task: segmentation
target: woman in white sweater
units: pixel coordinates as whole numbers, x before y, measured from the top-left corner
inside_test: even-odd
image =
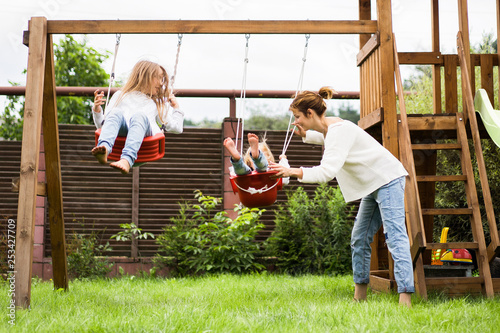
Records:
[[[304,142],[324,145],[324,152],[320,165],[313,167],[287,168],[274,163],[269,164],[272,169],[278,171],[277,177],[296,177],[302,183],[324,183],[336,178],[346,202],[362,199],[353,229],[351,240],[353,273],[355,285],[355,301],[366,300],[369,280],[371,252],[370,245],[376,232],[383,226],[388,248],[394,260],[394,273],[400,295],[399,303],[411,307],[411,295],[414,291],[413,269],[405,223],[404,192],[406,171],[400,162],[376,140],[352,122],[335,117],[325,117],[326,105],[324,100],[332,97],[334,92],[330,87],[323,87],[318,92],[306,91],[299,93],[289,107],[295,118],[296,134],[301,136]]]
[[[101,164],[107,164],[107,157],[112,150],[115,140],[117,136],[126,136],[127,138],[119,161],[111,163],[110,166],[120,171],[124,174],[128,173],[135,161],[144,137],[162,133],[158,123],[163,124],[168,132],[182,133],[183,127],[184,113],[180,111],[178,103],[174,95],[168,90],[168,76],[166,70],[158,64],[147,60],[138,62],[133,68],[129,78],[123,88],[114,94],[110,101],[104,118],[102,107],[104,100],[104,93],[96,90],[93,109],[93,116],[96,127],[102,129],[97,146],[92,149],[92,153]],[[166,103],[169,103],[173,110],[169,112]]]

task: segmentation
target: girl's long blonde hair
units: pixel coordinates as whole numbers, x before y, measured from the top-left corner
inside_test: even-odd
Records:
[[[165,108],[170,94],[169,88],[169,80],[167,72],[164,67],[154,62],[146,60],[141,60],[135,64],[127,81],[121,89],[122,93],[116,104],[117,105],[127,93],[134,92],[140,92],[152,99],[155,103],[158,111],[159,117],[163,123],[162,114]],[[153,92],[153,86],[155,77],[161,82],[161,86]]]

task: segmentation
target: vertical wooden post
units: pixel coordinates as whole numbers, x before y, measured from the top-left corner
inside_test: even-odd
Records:
[[[47,19],[42,17],[34,17],[30,22],[29,46],[25,105],[20,173],[19,193],[16,236],[15,281],[15,294],[14,298],[16,306],[26,308],[30,306],[32,263],[35,220],[37,179],[38,175],[43,95],[47,34]]]
[[[393,38],[392,25],[391,0],[379,0],[377,3],[377,19],[380,37],[380,56],[381,66],[382,88],[382,106],[384,109],[384,120],[382,128],[382,136],[383,144],[394,156],[399,157],[399,151],[397,129],[397,114],[394,71],[394,60]]]
[[[472,92],[472,96],[474,99],[475,91],[475,72],[471,66],[470,51],[469,25],[468,22],[468,13],[467,0],[458,0],[459,31],[461,32],[466,64],[469,75],[469,81]],[[474,114],[475,110],[468,110],[471,112],[463,112],[466,119],[470,113],[470,115]],[[465,100],[464,95],[462,95],[462,104],[464,109],[468,106]],[[465,91],[464,81],[464,77],[463,72],[461,76],[462,87],[462,91]]]
[[[441,88],[441,65],[436,63],[433,67],[433,113],[436,114],[442,113]],[[432,51],[440,54],[439,23],[439,0],[431,0],[431,13],[432,35]]]
[[[132,169],[133,176],[132,193],[132,222],[139,228],[139,188],[140,168],[136,167]],[[132,258],[138,258],[138,238],[133,235],[131,242],[131,254]]]
[[[238,216],[234,210],[234,205],[240,203],[238,195],[234,194],[229,178],[229,173],[228,169],[231,165],[229,158],[229,154],[226,149],[225,150],[221,144],[221,153],[223,169],[222,175],[223,191],[222,195],[223,199],[223,209],[227,212],[229,217],[233,219]],[[241,134],[242,129],[240,121],[239,125],[237,118],[224,118],[222,125],[222,136],[221,141],[223,141],[225,137],[230,137],[234,139],[237,131]],[[239,132],[238,129],[238,124],[239,126]]]
[[[359,0],[359,20],[371,20],[371,0]],[[361,49],[371,37],[369,34],[360,34],[359,37],[360,44],[359,48]]]
[[[394,60],[393,33],[392,28],[392,21],[391,0],[377,0],[377,19],[380,38],[380,53],[382,88],[381,92],[382,96],[382,106],[384,110],[384,119],[382,127],[382,139],[384,147],[388,149],[395,157],[399,158],[398,130],[397,125],[397,114],[396,99],[394,69],[395,71]],[[391,280],[394,280],[394,262],[389,254],[389,275]]]
[[[68,281],[65,236],[62,188],[62,183],[59,144],[58,122],[56,96],[56,89],[54,67],[54,58],[52,38],[51,35],[46,38],[47,42],[46,48],[45,71],[43,95],[42,123],[43,127],[47,189],[47,194],[52,256],[53,274],[53,280],[55,289],[68,289]]]
[[[499,40],[500,36],[500,0],[497,0],[496,3],[496,11],[497,31],[497,41]],[[500,52],[497,44],[497,53],[499,61],[498,71],[500,77]],[[499,102],[499,106],[500,104],[500,88],[498,91]],[[492,104],[494,108],[495,108],[494,100],[492,100]],[[500,106],[499,107],[496,108],[497,110]]]

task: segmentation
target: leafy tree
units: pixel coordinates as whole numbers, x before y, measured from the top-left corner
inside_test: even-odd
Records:
[[[109,57],[109,54],[102,54],[93,48],[88,46],[85,38],[80,42],[76,40],[70,35],[66,35],[58,44],[54,44],[55,66],[55,80],[56,86],[106,86],[108,75],[105,70],[101,67],[103,61]],[[2,124],[0,131],[0,137],[11,140],[22,140],[22,134],[24,107],[24,96],[7,96],[7,105],[5,106],[3,114],[0,115],[0,124]],[[70,97],[57,97],[58,117],[59,123],[85,124],[92,124],[92,118],[90,110],[92,100],[86,97]],[[9,82],[12,85],[20,85],[17,83]]]
[[[104,61],[109,57],[109,54],[102,54],[93,48],[88,46],[85,38],[80,42],[76,41],[71,35],[65,35],[65,38],[61,40],[59,44],[55,44],[54,52],[55,56],[55,78],[57,86],[90,86],[99,87],[106,86],[109,75],[106,72],[101,66]],[[92,124],[92,116],[90,111],[92,100],[86,97],[57,97],[58,115],[58,119],[59,123],[83,124]]]

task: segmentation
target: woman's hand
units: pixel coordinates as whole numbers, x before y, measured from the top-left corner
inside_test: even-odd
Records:
[[[291,124],[297,127],[294,130],[294,132],[295,134],[300,136],[301,137],[305,137],[306,135],[306,130],[303,129],[301,125],[297,124],[295,122]]]
[[[276,171],[277,173],[269,177],[273,179],[277,178],[281,178],[294,177],[301,179],[303,175],[302,173],[302,169],[300,168],[288,168],[284,166],[277,163],[271,162],[269,162],[269,167],[270,171]]]
[[[168,98],[168,101],[172,108],[177,109],[179,109],[179,105],[174,94],[171,93]]]
[[[97,113],[98,113],[102,112],[102,109],[101,104],[102,106],[105,102],[104,93],[103,91],[99,92],[99,90],[96,90],[94,93],[94,102],[93,111]]]

